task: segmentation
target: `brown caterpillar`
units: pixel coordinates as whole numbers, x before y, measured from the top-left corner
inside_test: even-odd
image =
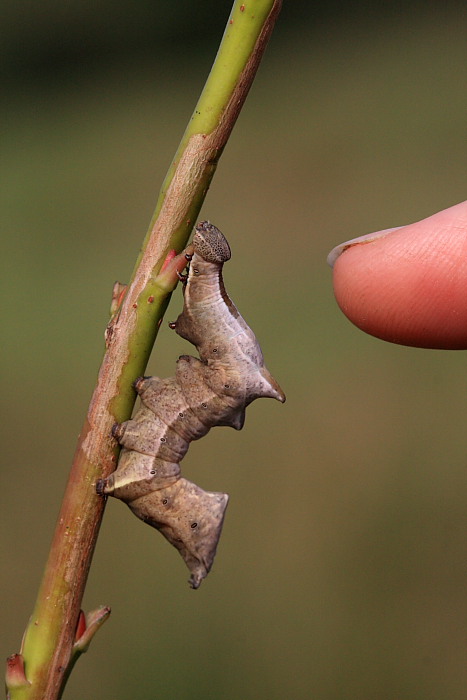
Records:
[[[183,354],[178,360],[175,376],[163,380],[157,377],[139,378],[134,385],[143,403],[132,419],[114,427],[113,434],[123,447],[116,471],[96,485],[98,493],[112,495],[126,502],[137,516],[160,531],[179,550],[191,573],[190,586],[197,588],[212,566],[228,500],[228,494],[207,492],[181,476],[179,464],[187,451],[190,442],[204,436],[213,426],[230,426],[238,430],[243,427],[246,407],[256,398],[269,397],[285,402],[284,393],[265,367],[261,350],[255,336],[230,299],[223,284],[222,266],[232,256],[227,240],[217,228],[208,222],[198,224],[193,241],[194,250],[184,290],[184,307],[176,322],[170,325],[181,336],[197,347],[200,359]]]

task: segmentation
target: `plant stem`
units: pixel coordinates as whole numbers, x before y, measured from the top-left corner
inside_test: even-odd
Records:
[[[35,607],[24,637],[22,652],[25,676],[23,683],[21,660],[18,655],[10,661],[11,674],[7,673],[8,697],[12,700],[54,700],[60,697],[73,659],[73,648],[82,598],[105,504],[104,499],[95,494],[96,481],[109,475],[115,468],[117,451],[110,434],[113,423],[129,419],[135,399],[131,381],[143,373],[171,293],[177,282],[176,270],[181,271],[185,264],[184,256],[179,256],[160,274],[162,264],[171,248],[180,251],[184,247],[203,202],[221,154],[248,92],[280,9],[282,0],[247,0],[243,3],[235,1],[215,63],[160,191],[156,209],[133,274],[120,307],[109,324],[106,349],[96,385],[78,443],[56,528]]]

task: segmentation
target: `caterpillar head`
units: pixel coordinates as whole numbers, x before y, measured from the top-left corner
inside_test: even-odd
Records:
[[[203,221],[196,228],[196,232],[193,238],[193,243],[196,253],[205,260],[209,262],[219,263],[223,263],[229,260],[231,256],[229,244],[223,234],[213,225],[208,221]]]

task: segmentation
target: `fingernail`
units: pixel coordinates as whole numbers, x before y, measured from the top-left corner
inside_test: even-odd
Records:
[[[331,250],[327,257],[327,263],[332,267],[333,267],[338,257],[349,248],[355,245],[368,243],[380,238],[384,237],[390,233],[404,227],[401,226],[387,229],[363,235],[347,241],[338,245]]]

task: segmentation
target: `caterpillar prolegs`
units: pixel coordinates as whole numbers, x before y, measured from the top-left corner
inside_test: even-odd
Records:
[[[203,436],[214,426],[230,426],[238,430],[243,427],[246,407],[256,398],[269,397],[285,402],[285,395],[265,366],[261,349],[255,336],[230,299],[223,284],[222,266],[231,256],[229,245],[222,233],[207,221],[197,226],[193,241],[194,250],[185,284],[183,311],[171,326],[181,336],[197,347],[200,359],[183,354],[178,360],[175,376],[164,379],[156,377],[138,378],[134,384],[142,405],[132,419],[114,427],[113,435],[123,447],[116,471],[96,485],[98,493],[111,495],[125,501],[137,516],[160,531],[180,552],[191,573],[190,585],[197,588],[212,566],[228,500],[228,494],[205,491],[181,476],[179,465],[191,442]]]

